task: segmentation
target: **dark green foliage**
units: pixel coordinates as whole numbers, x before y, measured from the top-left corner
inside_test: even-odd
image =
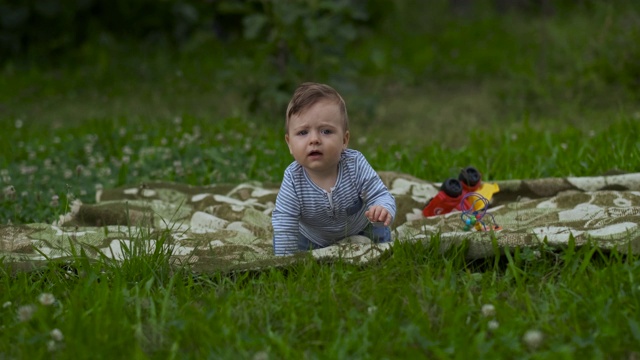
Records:
[[[345,74],[354,74],[354,66],[346,59],[346,50],[365,34],[377,20],[370,18],[369,9],[373,7],[373,14],[383,16],[378,3],[327,0],[317,1],[301,0],[293,1],[229,0],[206,2],[193,0],[179,1],[156,1],[152,0],[118,1],[83,0],[68,4],[60,0],[33,0],[18,4],[7,0],[0,0],[0,64],[16,59],[24,59],[41,63],[43,59],[55,63],[64,61],[81,49],[97,44],[115,49],[123,44],[141,44],[145,47],[168,47],[174,50],[183,47],[191,47],[204,37],[246,50],[238,57],[230,58],[225,67],[232,69],[233,77],[227,80],[238,88],[251,112],[279,110],[285,102],[290,88],[304,80],[353,82]],[[245,77],[238,74],[253,74]]]
[[[213,56],[226,60],[216,67],[224,69],[214,81],[236,88],[247,109],[254,113],[281,113],[292,87],[300,82],[311,80],[332,83],[346,93],[360,94],[353,102],[370,116],[380,95],[361,95],[370,84],[363,84],[362,77],[379,78],[414,86],[430,83],[472,82],[479,84],[488,79],[504,79],[504,86],[494,86],[501,105],[538,110],[551,107],[558,99],[581,106],[586,103],[617,105],[602,95],[616,90],[621,101],[635,101],[640,97],[640,41],[640,3],[625,1],[600,2],[596,1],[468,1],[456,0],[388,2],[384,1],[322,0],[273,1],[269,0],[171,1],[31,0],[23,2],[0,0],[0,62],[9,68],[35,62],[39,66],[89,60],[104,66],[122,53],[135,52],[147,57],[164,48],[176,56],[195,57],[202,63]]]
[[[290,90],[300,83],[306,81],[332,82],[337,85],[348,85],[353,83],[356,69],[354,63],[348,56],[348,47],[356,44],[358,40],[369,34],[372,25],[380,19],[371,19],[370,10],[372,6],[362,2],[326,0],[316,1],[301,0],[295,1],[266,1],[254,0],[243,2],[241,7],[235,0],[226,2],[235,14],[242,13],[242,41],[252,48],[249,52],[250,61],[243,57],[232,61],[233,74],[246,73],[252,76],[229,79],[238,86],[251,112],[261,111],[270,112],[281,111],[288,99]],[[387,5],[393,8],[393,3]]]
[[[58,56],[75,50],[89,41],[104,41],[112,37],[117,41],[126,40],[147,41],[157,44],[181,44],[188,40],[194,31],[210,23],[210,6],[200,1],[164,1],[142,0],[133,1],[117,0],[112,1],[92,0],[67,1],[61,0],[37,0],[19,1],[1,0],[0,5],[0,59],[16,56],[30,56],[34,58],[43,56],[50,60],[52,56]]]

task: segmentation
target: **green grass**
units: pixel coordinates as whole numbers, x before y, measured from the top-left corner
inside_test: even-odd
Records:
[[[2,274],[2,350],[8,358],[39,358],[53,355],[57,358],[401,358],[409,357],[452,358],[628,358],[640,351],[638,325],[640,260],[615,253],[605,254],[594,248],[569,248],[560,255],[540,249],[539,254],[518,252],[497,262],[491,259],[473,263],[464,262],[462,247],[440,255],[436,241],[431,247],[406,243],[394,245],[393,256],[378,263],[360,267],[343,263],[321,264],[309,259],[287,269],[273,269],[255,273],[193,275],[185,270],[171,270],[166,262],[166,254],[127,258],[122,265],[104,263],[89,265],[79,255],[72,267],[80,269],[77,273],[53,264],[45,271],[36,273]],[[531,330],[542,332],[543,340],[535,349],[522,338]],[[21,306],[32,306],[31,318],[21,320],[16,316]],[[56,300],[52,305],[42,305],[37,297],[42,293],[52,294]],[[57,329],[65,336],[62,341],[53,340],[50,331]],[[488,304],[494,307],[493,313],[482,309]]]
[[[310,260],[286,269],[231,274],[219,273],[193,275],[186,269],[172,269],[164,252],[144,256],[132,249],[123,263],[113,263],[106,259],[91,264],[79,253],[70,267],[54,261],[45,271],[11,274],[9,263],[0,267],[1,322],[0,353],[10,358],[39,358],[53,355],[58,358],[344,358],[397,357],[467,358],[632,357],[639,352],[640,260],[591,248],[569,249],[559,254],[546,250],[517,252],[512,256],[471,263],[463,261],[463,248],[442,254],[418,244],[395,244],[392,257],[361,268],[344,263],[322,264]],[[253,179],[277,182],[290,159],[280,129],[235,118],[208,125],[201,119],[187,117],[179,121],[142,121],[131,123],[131,119],[89,119],[84,123],[43,132],[6,121],[2,130],[16,143],[3,145],[3,174],[17,191],[18,198],[2,200],[2,223],[49,222],[67,210],[68,200],[74,196],[91,203],[96,184],[109,187],[152,180],[171,180],[195,184]],[[426,179],[439,180],[455,174],[459,168],[472,163],[493,179],[599,175],[609,170],[640,171],[640,147],[637,141],[640,121],[623,114],[602,131],[590,133],[570,127],[561,132],[535,130],[525,124],[510,131],[468,131],[468,145],[453,149],[441,145],[399,142],[381,137],[355,143],[377,169],[403,171]],[[537,349],[530,348],[522,338],[530,330],[540,331],[545,338]],[[41,293],[51,293],[57,301],[48,307],[38,302]],[[20,321],[18,315],[28,305],[34,310],[31,320]],[[486,303],[495,306],[496,317],[483,317],[482,308]],[[65,338],[61,341],[52,340],[51,330],[58,329]],[[52,193],[60,196],[58,207],[49,205]]]
[[[195,274],[168,266],[167,252],[140,253],[134,244],[123,262],[89,261],[80,252],[69,265],[53,261],[44,271],[12,273],[10,263],[0,265],[0,358],[241,358],[245,359],[312,358],[636,358],[640,353],[640,259],[586,246],[555,253],[543,247],[470,263],[463,259],[464,246],[441,255],[435,238],[430,245],[395,243],[392,256],[362,267],[339,262],[323,263],[307,260],[285,269],[269,269],[259,272]],[[638,10],[631,5],[623,11],[608,5],[595,5],[595,11],[527,18],[487,16],[456,22],[434,20],[417,27],[424,13],[416,12],[401,29],[364,40],[349,52],[360,65],[356,83],[337,82],[349,105],[353,147],[363,151],[375,169],[399,171],[436,182],[457,174],[461,167],[474,164],[488,180],[594,175],[640,171],[640,108],[637,104],[637,32]],[[0,72],[0,224],[50,222],[67,211],[71,198],[93,203],[96,189],[167,179],[196,185],[251,180],[278,182],[291,159],[282,134],[284,110],[251,114],[247,109],[246,88],[266,77],[241,61],[241,51],[200,39],[177,54],[162,50],[87,46],[58,66],[7,64]],[[544,337],[536,349],[526,344],[525,333],[537,329]],[[46,306],[39,301],[40,294],[52,294],[56,302]],[[494,305],[495,315],[483,316],[483,305]]]
[[[292,161],[285,144],[280,126],[275,127],[239,118],[229,118],[208,125],[206,119],[187,117],[168,121],[130,118],[88,119],[82,124],[54,127],[43,132],[40,127],[21,125],[7,121],[0,123],[0,130],[12,140],[0,144],[4,157],[0,159],[0,172],[3,188],[13,186],[16,196],[0,198],[0,223],[50,222],[66,211],[72,199],[77,198],[85,202],[94,202],[95,189],[162,180],[178,181],[196,185],[239,182],[250,179],[278,183],[286,166]],[[404,172],[430,181],[440,181],[457,174],[460,168],[473,164],[482,171],[486,179],[497,180],[548,177],[601,175],[611,171],[633,172],[640,171],[640,122],[636,115],[621,114],[601,131],[585,131],[572,127],[556,132],[515,124],[507,130],[497,131],[481,128],[459,134],[465,141],[456,147],[447,147],[438,142],[424,144],[419,141],[402,141],[382,135],[383,129],[371,129],[361,135],[355,129],[351,146],[364,152],[375,169]],[[58,206],[50,206],[53,196],[58,196]]]

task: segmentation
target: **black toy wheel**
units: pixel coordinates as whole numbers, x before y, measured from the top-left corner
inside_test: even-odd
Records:
[[[444,191],[445,194],[450,197],[455,198],[459,197],[462,193],[462,187],[461,182],[454,178],[450,178],[443,182],[441,186],[441,190]]]
[[[460,174],[459,175],[459,180],[464,183],[468,186],[472,187],[479,183],[481,179],[481,175],[479,171],[475,168],[471,166],[470,166],[461,170]]]

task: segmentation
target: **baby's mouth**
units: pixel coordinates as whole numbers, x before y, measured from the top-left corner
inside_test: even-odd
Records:
[[[319,150],[316,150],[309,152],[308,156],[317,156],[322,155],[322,152],[318,151]]]

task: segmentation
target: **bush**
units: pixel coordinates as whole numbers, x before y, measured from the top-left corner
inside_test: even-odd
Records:
[[[0,57],[6,60],[11,57],[22,56],[38,57],[45,56],[48,60],[53,55],[72,51],[86,42],[108,34],[119,40],[131,40],[178,44],[185,42],[195,30],[211,22],[206,16],[211,5],[200,1],[165,1],[143,0],[134,1],[122,0],[82,0],[74,1],[52,0],[29,0],[21,2],[6,0],[0,0]]]

